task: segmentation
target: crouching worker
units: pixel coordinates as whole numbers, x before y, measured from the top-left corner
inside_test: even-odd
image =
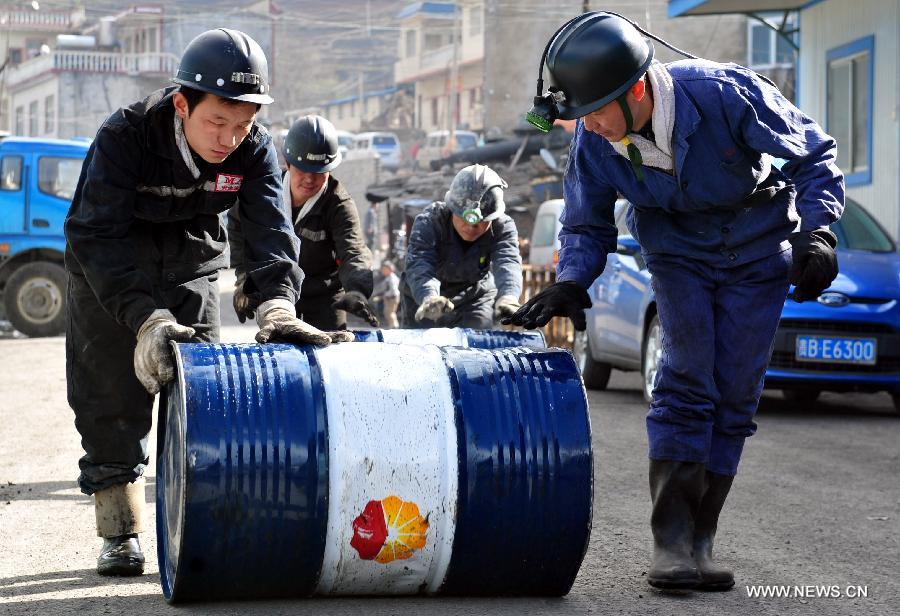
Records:
[[[516,225],[505,212],[503,190],[508,186],[495,171],[483,165],[475,164],[462,169],[454,178],[443,202],[435,202],[416,217],[411,233],[401,284],[401,326],[406,328],[459,327],[490,329],[495,320],[512,315],[519,307],[518,299],[522,289],[522,272]]]
[[[298,243],[281,204],[280,171],[270,136],[255,120],[260,105],[270,103],[267,61],[258,44],[241,31],[218,29],[202,33],[187,46],[172,86],[109,116],[100,128],[87,155],[65,225],[67,271],[67,392],[85,453],[81,459],[79,483],[84,494],[94,494],[98,535],[104,539],[97,570],[102,575],[139,575],[145,563],[137,535],[142,531],[144,492],[142,477],[148,461],[147,445],[154,396],[174,375],[170,341],[217,341],[219,335],[218,272],[225,264],[225,229],[219,215],[237,203],[246,220],[247,272],[260,294],[258,341],[280,340],[320,344],[348,339],[345,332],[330,334],[311,327],[294,317],[293,306],[304,276],[297,264]]]
[[[305,276],[295,311],[304,321],[316,327],[328,330],[346,330],[347,311],[359,317],[375,328],[378,324],[368,303],[373,290],[372,256],[363,239],[358,213],[353,199],[331,172],[341,163],[337,131],[328,120],[319,116],[311,115],[300,118],[292,126],[284,142],[284,157],[289,167],[284,176],[282,197],[286,210],[290,212],[294,232],[301,242],[299,262]],[[248,254],[245,245],[246,226],[241,208],[233,208],[228,214],[228,233],[232,261],[237,277],[234,299],[234,308],[240,321],[253,317],[259,299],[257,290],[247,284]]]

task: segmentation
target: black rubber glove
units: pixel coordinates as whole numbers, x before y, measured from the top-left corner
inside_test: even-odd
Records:
[[[255,311],[258,307],[260,303],[260,293],[245,294],[243,290],[243,285],[235,286],[233,297],[233,307],[240,323],[244,323],[248,318],[253,319],[255,315]]]
[[[577,331],[582,331],[586,330],[586,320],[584,310],[591,307],[592,303],[589,296],[585,290],[573,281],[565,281],[552,284],[529,300],[519,309],[512,316],[502,319],[501,323],[522,326],[527,329],[532,329],[546,325],[552,317],[559,316],[569,317]]]
[[[795,287],[793,297],[795,301],[800,302],[817,298],[833,281],[838,273],[838,263],[834,249],[837,243],[837,237],[829,229],[818,229],[813,231],[793,233],[789,238],[793,251],[793,263],[789,273],[789,280]]]
[[[371,311],[367,300],[363,294],[357,291],[350,291],[345,293],[342,297],[332,304],[332,308],[338,310],[344,310],[361,318],[369,323],[373,327],[379,327],[378,320]]]

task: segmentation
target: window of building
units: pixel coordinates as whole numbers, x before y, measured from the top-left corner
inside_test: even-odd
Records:
[[[441,34],[425,34],[424,41],[424,50],[428,51],[440,48],[445,45],[445,37]]]
[[[765,68],[788,67],[794,63],[794,47],[780,34],[771,28],[781,28],[784,13],[761,13],[757,15],[766,21],[770,27],[754,19],[748,19],[748,44],[749,66],[755,69]],[[783,28],[786,33],[796,29],[796,14],[792,12],[788,16]],[[792,38],[797,36],[793,33]]]
[[[469,12],[469,36],[475,36],[481,33],[482,29],[482,23],[483,5],[478,5],[472,6]]]
[[[868,184],[872,181],[871,164],[873,108],[872,110],[874,36],[870,36],[826,52],[827,75],[826,84],[826,129],[837,141],[837,165],[844,172],[846,185]]]
[[[22,179],[23,159],[19,156],[4,156],[0,162],[0,190],[7,191],[17,191],[21,189],[22,185]]]
[[[432,98],[431,103],[431,122],[432,126],[439,126],[439,103],[438,98]]]
[[[32,101],[29,105],[29,109],[28,136],[37,136],[39,132],[39,106],[38,101]]]
[[[156,26],[152,28],[148,29],[148,52],[157,52],[157,37],[158,35]]]
[[[38,187],[41,192],[65,200],[71,200],[74,195],[83,162],[82,158],[50,157],[41,157],[38,162]]]
[[[417,30],[407,30],[405,37],[405,57],[411,57],[415,55],[417,51],[416,48],[417,34]]]
[[[15,108],[15,134],[21,136],[25,135],[25,116],[24,107],[20,106]]]
[[[45,97],[44,106],[44,133],[49,134],[53,133],[55,129],[55,95],[49,95]]]

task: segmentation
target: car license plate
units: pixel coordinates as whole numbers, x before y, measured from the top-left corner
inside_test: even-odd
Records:
[[[796,339],[796,360],[801,361],[875,365],[877,357],[877,340],[873,338],[858,338],[812,335],[798,335]]]

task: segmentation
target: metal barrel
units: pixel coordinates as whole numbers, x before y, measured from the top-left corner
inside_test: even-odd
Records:
[[[320,348],[285,345],[177,344],[177,374],[161,405],[157,473],[157,538],[162,590],[168,601],[299,597],[313,595],[441,594],[561,596],[568,592],[581,564],[590,536],[593,483],[590,427],[584,388],[572,356],[565,351],[527,348],[483,349],[392,344],[343,344]]]
[[[430,328],[426,329],[392,329],[354,330],[357,342],[380,342],[414,344],[435,344],[439,346],[454,346],[466,348],[477,348],[490,349],[523,346],[538,349],[548,348],[542,332],[536,330],[528,331],[482,330],[463,328]]]

